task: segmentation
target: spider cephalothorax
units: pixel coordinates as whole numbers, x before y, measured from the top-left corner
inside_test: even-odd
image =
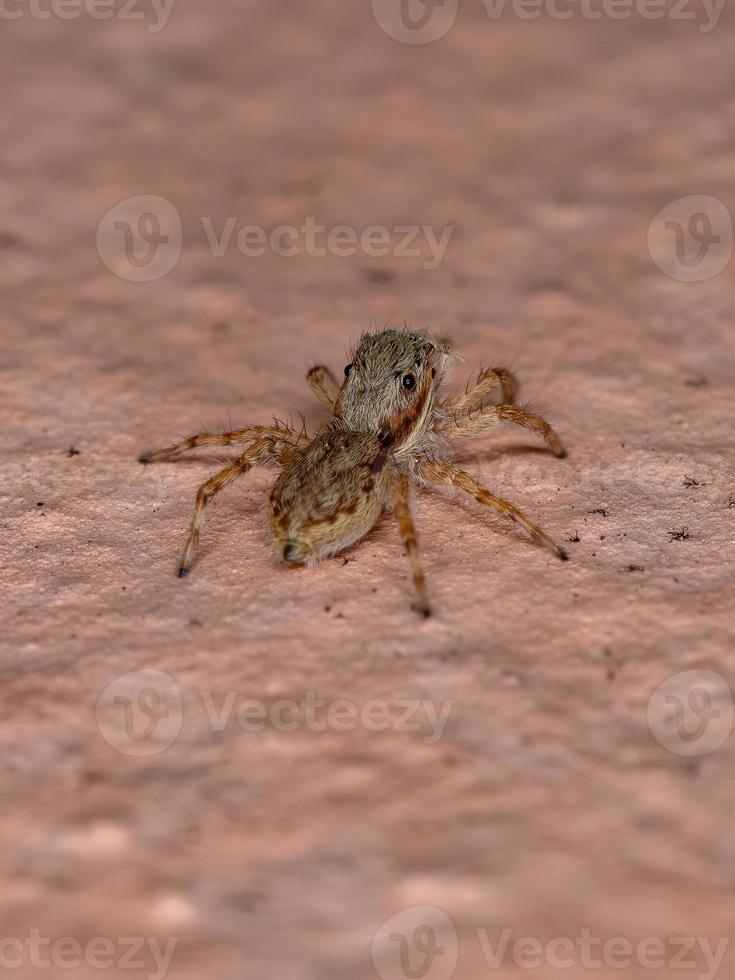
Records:
[[[445,341],[419,334],[387,330],[365,335],[345,371],[345,379],[335,407],[335,415],[349,431],[379,432],[385,440],[389,440],[394,454],[400,456],[415,447],[430,424],[435,407],[436,393],[450,363],[449,344]]]
[[[257,462],[272,462],[283,468],[269,496],[269,521],[281,558],[289,564],[312,563],[355,544],[375,525],[387,500],[392,503],[413,573],[420,611],[428,616],[430,611],[409,504],[410,483],[459,488],[523,526],[533,538],[564,560],[567,553],[511,504],[496,496],[446,458],[452,441],[482,434],[494,425],[509,423],[524,426],[544,437],[553,453],[560,458],[566,453],[547,421],[515,405],[517,382],[511,373],[501,368],[483,370],[472,387],[460,394],[444,395],[438,390],[452,359],[450,344],[443,339],[411,331],[387,330],[364,335],[345,370],[341,387],[326,366],[314,367],[306,376],[316,395],[332,413],[331,424],[313,438],[282,425],[249,427],[224,433],[201,433],[167,449],[139,457],[144,463],[172,460],[197,446],[243,444],[247,447],[235,461],[200,487],[190,532],[179,566],[179,576],[189,574],[208,500]],[[488,401],[489,396],[500,393],[500,404]]]

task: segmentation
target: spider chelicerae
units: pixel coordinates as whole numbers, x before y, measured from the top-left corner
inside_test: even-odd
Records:
[[[453,441],[477,436],[504,422],[522,426],[542,436],[555,456],[565,457],[564,447],[548,422],[516,405],[517,381],[511,372],[497,367],[481,371],[472,387],[455,395],[440,392],[440,386],[454,356],[448,340],[424,333],[389,329],[362,337],[340,385],[325,365],[309,370],[307,380],[318,399],[333,413],[329,422],[314,438],[283,424],[252,426],[222,433],[200,433],[166,449],[141,455],[141,463],[172,461],[197,447],[239,444],[243,449],[238,458],[204,483],[198,491],[190,530],[178,568],[179,577],[187,575],[191,569],[208,501],[257,463],[272,463],[282,468],[270,492],[268,517],[280,556],[288,564],[313,564],[360,541],[378,521],[385,502],[391,502],[411,568],[417,596],[416,610],[428,617],[431,612],[409,504],[410,485],[455,487],[522,526],[533,538],[564,561],[568,554],[510,503],[492,493],[448,458]],[[500,403],[487,401],[499,393]]]

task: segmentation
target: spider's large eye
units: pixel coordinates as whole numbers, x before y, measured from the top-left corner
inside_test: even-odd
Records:
[[[353,364],[349,363],[351,364],[346,365],[344,369],[344,373],[345,377],[348,377],[352,369]]]
[[[402,376],[402,384],[403,388],[407,390],[411,390],[415,387],[416,381],[415,377],[412,373],[408,373]]]

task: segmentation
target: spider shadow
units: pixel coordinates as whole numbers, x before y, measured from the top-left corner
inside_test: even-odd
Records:
[[[510,457],[537,456],[548,457],[552,459],[556,458],[545,445],[517,445],[497,448],[490,451],[473,450],[468,453],[464,452],[457,452],[456,461],[463,464],[468,463],[475,464],[486,463],[490,464],[498,462]]]

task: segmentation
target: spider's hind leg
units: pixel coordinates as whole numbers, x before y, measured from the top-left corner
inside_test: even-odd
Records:
[[[203,446],[229,446],[235,444],[245,444],[261,438],[265,438],[290,444],[295,447],[305,445],[311,440],[303,434],[292,431],[288,428],[277,426],[252,426],[245,428],[219,433],[204,432],[190,437],[178,443],[164,449],[142,453],[138,458],[142,464],[176,461],[186,453]]]
[[[198,544],[206,508],[210,500],[229,484],[252,468],[253,464],[275,449],[272,438],[267,437],[256,440],[249,449],[240,456],[235,462],[223,469],[201,485],[197,493],[190,530],[178,568],[178,576],[183,577],[189,574]]]

